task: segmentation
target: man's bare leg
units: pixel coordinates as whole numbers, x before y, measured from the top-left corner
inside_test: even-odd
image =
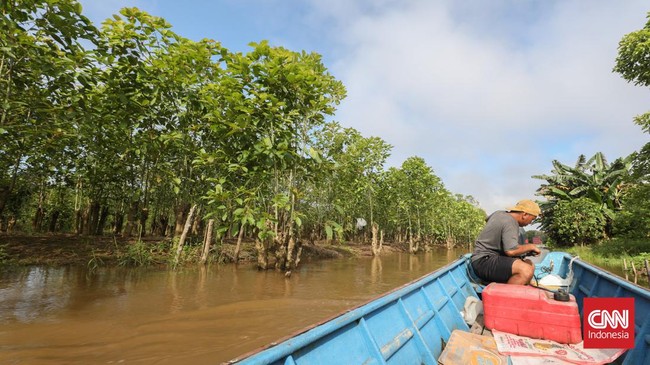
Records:
[[[528,285],[533,277],[534,271],[534,264],[529,260],[517,260],[513,262],[512,271],[513,275],[508,280],[507,284],[524,285]]]

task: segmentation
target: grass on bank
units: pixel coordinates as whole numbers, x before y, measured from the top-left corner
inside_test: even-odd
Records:
[[[632,264],[633,262],[638,272],[645,273],[645,260],[650,261],[650,240],[634,239],[613,239],[590,246],[576,246],[568,248],[563,248],[563,250],[584,260],[598,266],[623,267],[623,259],[627,262],[628,268],[628,272],[632,274]]]

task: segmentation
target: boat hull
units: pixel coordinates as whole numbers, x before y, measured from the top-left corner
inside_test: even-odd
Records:
[[[464,304],[469,297],[480,298],[483,287],[472,279],[468,254],[446,266],[341,315],[306,329],[277,343],[234,359],[229,363],[248,364],[397,364],[415,363],[435,365],[446,344],[454,330],[469,331],[462,314]],[[650,364],[649,346],[650,338],[650,291],[630,283],[610,273],[563,253],[549,253],[537,264],[536,275],[538,279],[550,274],[565,278],[571,276],[571,281],[566,283],[570,293],[576,298],[581,316],[583,297],[635,297],[635,347],[627,352],[622,363],[627,365]]]

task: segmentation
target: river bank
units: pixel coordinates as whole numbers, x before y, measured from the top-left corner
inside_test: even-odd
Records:
[[[21,266],[38,265],[54,266],[75,265],[104,266],[122,265],[129,262],[134,264],[140,261],[155,265],[167,264],[172,243],[171,239],[166,237],[146,237],[141,240],[110,236],[48,235],[0,234],[0,264]],[[347,242],[343,244],[328,244],[324,242],[303,245],[301,260],[372,256],[371,245]],[[223,263],[233,262],[236,241],[232,240],[212,247],[211,261]],[[239,262],[254,262],[257,256],[253,241],[243,241]],[[383,252],[406,252],[407,245],[383,245]],[[199,253],[201,245],[187,245],[188,257]]]
[[[172,241],[166,237],[145,237],[141,240],[112,236],[81,236],[69,234],[50,235],[0,234],[0,265],[9,266],[87,266],[91,268],[118,266],[165,266],[169,264]],[[614,241],[588,247],[557,248],[577,256],[588,262],[611,271],[631,281],[636,277],[644,286],[648,279],[645,261],[650,259],[650,248],[646,241]],[[304,245],[300,259],[304,262],[345,257],[372,257],[371,245],[352,242],[329,244],[325,242]],[[210,262],[223,263],[233,263],[236,240],[227,240],[221,244],[213,245]],[[253,241],[243,241],[238,263],[254,263],[258,257]],[[200,255],[201,244],[196,243],[187,245],[184,257],[188,264],[195,263]],[[383,253],[408,252],[408,244],[384,244]],[[623,267],[625,260],[627,267]]]

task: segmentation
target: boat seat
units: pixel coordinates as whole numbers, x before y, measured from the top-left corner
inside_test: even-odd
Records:
[[[481,294],[483,290],[490,282],[484,280],[478,277],[474,271],[474,270],[471,264],[471,259],[467,257],[467,271],[469,279],[477,294]]]

